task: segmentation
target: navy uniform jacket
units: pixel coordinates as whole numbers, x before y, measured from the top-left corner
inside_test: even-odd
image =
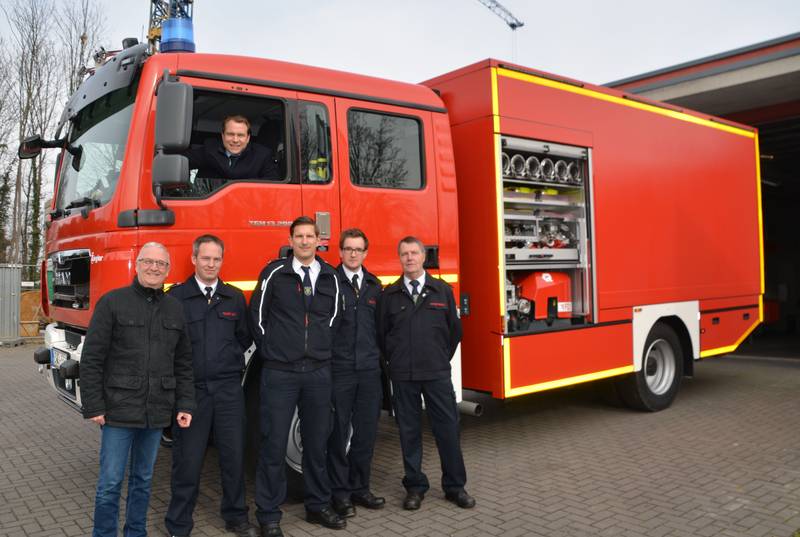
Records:
[[[345,274],[342,264],[337,267],[340,284],[341,298],[341,319],[333,343],[333,370],[363,370],[378,369],[380,353],[377,343],[377,333],[376,322],[377,302],[382,288],[379,280],[362,266],[363,278],[357,299],[355,290]]]
[[[232,380],[241,381],[241,376],[245,366],[244,353],[252,342],[248,326],[246,301],[242,292],[237,288],[226,284],[220,279],[209,306],[205,295],[192,275],[184,282],[169,289],[168,294],[182,302],[192,346],[194,380],[196,384],[212,384],[217,381]]]
[[[186,153],[191,169],[198,169],[197,177],[201,178],[234,180],[243,179],[266,179],[275,180],[279,179],[278,169],[269,148],[251,141],[235,160],[235,164],[231,166],[220,137],[206,139],[203,145],[192,146]]]
[[[422,381],[450,378],[450,361],[461,339],[462,329],[452,290],[448,284],[426,273],[425,284],[420,291],[420,297],[415,305],[401,278],[386,288],[379,302],[378,317],[378,342],[387,362],[390,378],[395,381]]]
[[[336,330],[340,308],[340,286],[336,270],[317,256],[321,269],[317,278],[310,310],[306,312],[301,277],[293,270],[292,263],[293,257],[271,261],[262,271],[259,277],[258,284],[251,297],[250,312],[256,345],[264,367],[294,371],[309,371],[330,363],[333,334]]]

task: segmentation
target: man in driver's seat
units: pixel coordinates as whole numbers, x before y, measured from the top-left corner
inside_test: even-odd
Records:
[[[265,179],[272,180],[279,179],[279,172],[270,149],[262,145],[250,142],[250,121],[242,115],[232,115],[223,119],[221,139],[212,138],[206,139],[203,145],[192,147],[187,153],[190,168],[198,170],[197,179],[208,179],[209,191],[218,188],[228,180],[243,179]]]

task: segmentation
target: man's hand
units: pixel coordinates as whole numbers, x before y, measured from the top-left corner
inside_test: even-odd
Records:
[[[91,421],[101,426],[105,426],[105,419],[104,415],[101,415],[89,418],[90,420]]]
[[[184,412],[177,412],[177,423],[180,428],[187,428],[191,425],[192,416],[191,414]]]

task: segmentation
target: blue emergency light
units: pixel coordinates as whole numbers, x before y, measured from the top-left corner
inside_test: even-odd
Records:
[[[193,36],[193,26],[191,18],[171,18],[163,22],[160,49],[161,52],[195,52],[195,44]]]

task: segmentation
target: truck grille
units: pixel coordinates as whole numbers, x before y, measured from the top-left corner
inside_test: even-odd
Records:
[[[53,287],[51,297],[52,304],[56,306],[77,309],[87,309],[89,305],[89,283],[91,255],[88,249],[81,249],[54,253],[50,256]]]

